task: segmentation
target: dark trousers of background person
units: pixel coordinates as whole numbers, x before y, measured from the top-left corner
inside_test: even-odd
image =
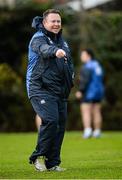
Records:
[[[60,156],[61,146],[63,141],[67,116],[67,102],[64,100],[58,97],[47,94],[42,94],[40,98],[40,96],[36,97],[32,97],[31,100],[32,105],[35,111],[40,117],[42,120],[42,124],[40,128],[40,132],[39,132],[37,144],[36,149],[32,154],[30,157],[30,163],[32,163],[40,156],[44,156],[45,158],[45,164],[47,168],[48,169],[55,166],[60,164],[61,163]]]

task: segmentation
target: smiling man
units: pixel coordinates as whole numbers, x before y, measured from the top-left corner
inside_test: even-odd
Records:
[[[43,17],[35,17],[33,20],[32,26],[36,28],[37,32],[33,36],[29,44],[28,62],[27,73],[27,88],[28,96],[34,109],[36,113],[40,118],[42,122],[38,136],[38,140],[37,145],[35,150],[32,154],[29,159],[30,163],[34,164],[35,168],[40,171],[48,170],[53,171],[60,171],[64,170],[58,165],[61,163],[60,156],[61,147],[63,140],[65,129],[65,125],[67,117],[67,99],[69,95],[71,89],[73,85],[73,66],[68,45],[64,40],[62,36],[61,16],[59,11],[54,9],[49,9],[43,13]],[[38,159],[40,157],[44,157],[45,166],[41,165]]]

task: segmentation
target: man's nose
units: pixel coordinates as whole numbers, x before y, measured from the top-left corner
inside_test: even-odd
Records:
[[[61,24],[57,21],[55,21],[55,25],[59,25]]]

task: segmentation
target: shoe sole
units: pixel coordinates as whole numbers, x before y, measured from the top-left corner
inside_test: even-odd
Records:
[[[43,170],[39,169],[38,170],[35,166],[35,170],[39,172],[43,172],[48,170],[46,169],[41,169]]]

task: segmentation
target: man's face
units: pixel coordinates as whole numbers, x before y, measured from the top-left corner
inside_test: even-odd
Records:
[[[51,32],[52,32],[56,34],[61,30],[61,18],[59,14],[52,13],[48,14],[48,16],[43,20],[43,24],[45,28],[46,29]]]

